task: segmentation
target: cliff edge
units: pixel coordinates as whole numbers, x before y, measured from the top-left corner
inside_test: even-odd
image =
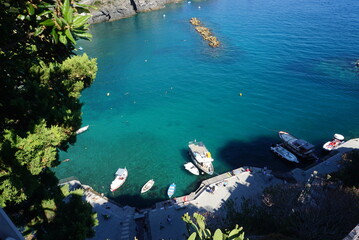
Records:
[[[83,0],[79,3],[90,5],[95,7],[97,9],[90,9],[91,14],[93,15],[89,22],[90,24],[94,23],[98,23],[108,21],[113,21],[124,18],[130,17],[140,12],[145,12],[159,9],[164,8],[166,4],[179,2],[183,0]]]

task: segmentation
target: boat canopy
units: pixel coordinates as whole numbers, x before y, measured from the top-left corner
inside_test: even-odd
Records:
[[[119,168],[115,174],[115,175],[120,176],[124,174],[126,172],[126,168]]]
[[[304,140],[300,139],[297,140],[292,143],[299,148],[300,148],[301,151],[308,151],[314,148],[315,146],[311,144]]]
[[[344,136],[340,134],[334,134],[334,138],[338,140],[343,141],[344,140]]]

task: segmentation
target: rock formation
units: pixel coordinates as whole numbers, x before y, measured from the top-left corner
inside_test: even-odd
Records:
[[[97,9],[90,9],[90,11],[93,16],[89,21],[89,23],[98,23],[108,21],[112,21],[133,16],[139,12],[145,12],[160,9],[165,7],[165,5],[169,3],[179,2],[182,0],[83,0],[79,3],[90,5]]]
[[[191,24],[197,27],[195,27],[195,28],[198,33],[200,33],[204,40],[208,41],[208,44],[212,47],[217,47],[221,44],[220,43],[215,36],[211,33],[209,29],[203,26],[199,26],[202,24],[197,18],[191,18],[190,21]]]

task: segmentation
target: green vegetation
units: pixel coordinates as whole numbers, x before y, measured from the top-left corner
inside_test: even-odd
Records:
[[[92,36],[87,32],[89,15],[79,14],[88,11],[86,6],[78,4],[74,1],[26,0],[13,1],[9,0],[0,0],[0,60],[1,64],[0,73],[1,84],[0,97],[0,206],[5,207],[11,218],[18,224],[24,226],[27,233],[36,233],[37,238],[54,239],[68,239],[70,235],[77,239],[83,239],[93,235],[92,227],[96,224],[91,207],[82,201],[79,195],[72,193],[66,197],[57,186],[58,181],[49,168],[57,166],[60,162],[58,158],[58,151],[67,149],[69,144],[74,143],[76,139],[74,131],[81,126],[81,104],[79,100],[80,94],[83,89],[90,86],[96,76],[97,68],[96,59],[91,59],[85,54],[81,56],[75,56],[75,45],[77,40],[81,38],[88,39]],[[71,220],[71,227],[64,219],[71,215],[73,219],[77,219],[76,224]],[[55,224],[62,224],[61,230],[53,228]],[[64,201],[65,197],[70,200]]]
[[[353,150],[353,151],[346,153],[343,155],[341,163],[342,163],[343,167],[340,171],[332,174],[333,177],[343,182],[343,185],[349,187],[359,188],[359,150]]]
[[[242,232],[243,228],[236,225],[233,230],[227,230],[223,232],[222,231],[221,229],[216,229],[213,235],[211,232],[211,230],[206,228],[206,226],[205,217],[198,213],[194,213],[193,216],[195,222],[192,220],[188,213],[187,213],[182,216],[182,219],[186,224],[189,236],[188,240],[240,240],[244,240],[244,232]],[[192,234],[191,232],[192,229]]]
[[[334,178],[329,176],[325,178],[316,177],[310,185],[298,184],[288,184],[273,186],[264,190],[261,201],[259,203],[249,199],[245,200],[239,208],[234,202],[227,203],[227,215],[221,224],[227,228],[231,228],[237,223],[241,224],[249,234],[263,237],[257,239],[282,239],[295,240],[299,239],[314,240],[327,240],[342,239],[356,226],[359,221],[359,191],[358,187],[359,155],[359,151],[355,150],[343,156],[343,169],[337,173],[333,173]],[[304,188],[306,193],[302,199],[298,196],[303,196]]]
[[[77,189],[73,191],[69,191],[69,185],[65,185],[61,187],[62,193],[64,193],[65,200],[58,204],[57,213],[48,226],[46,234],[42,237],[45,239],[58,239],[60,240],[64,239],[75,240],[79,239],[83,239],[94,236],[94,231],[92,227],[98,225],[97,214],[92,212],[92,207],[81,199],[83,195],[83,189]],[[71,221],[68,221],[70,217]]]

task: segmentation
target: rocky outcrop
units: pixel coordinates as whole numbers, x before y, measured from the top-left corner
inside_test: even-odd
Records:
[[[108,21],[112,21],[133,16],[139,12],[145,12],[160,9],[165,7],[165,5],[169,3],[179,2],[182,0],[84,0],[80,3],[90,5],[97,9],[90,9],[91,14],[93,15],[89,22],[90,23],[98,23]]]
[[[89,21],[89,23],[97,23],[101,22],[117,20],[123,18],[130,17],[136,14],[135,8],[132,5],[130,0],[84,0],[80,3],[90,5],[95,8],[90,8],[90,13],[92,14],[92,18]]]
[[[137,9],[138,12],[145,12],[155,10],[157,10],[165,7],[166,4],[175,2],[177,1],[165,0],[132,0],[135,2]]]
[[[203,26],[200,25],[203,23],[196,18],[192,18],[191,17],[190,22],[192,25],[196,26],[195,28],[198,33],[200,33],[204,40],[206,40],[210,46],[216,48],[214,47],[219,47],[220,43],[215,36],[211,33],[209,29]]]

